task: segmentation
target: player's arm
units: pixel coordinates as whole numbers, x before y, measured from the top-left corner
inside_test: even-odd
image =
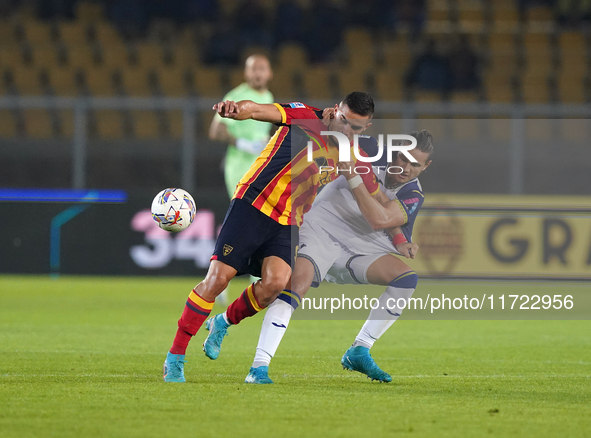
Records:
[[[352,189],[352,192],[358,204],[363,215],[373,229],[377,230],[401,226],[405,224],[407,220],[407,216],[404,208],[397,199],[391,200],[379,190],[373,197],[368,191],[360,176],[356,175],[352,172],[343,172]],[[350,163],[337,163],[338,169],[351,169]]]
[[[222,117],[237,120],[246,120],[251,119],[265,122],[276,123],[282,123],[282,114],[275,104],[259,104],[249,100],[245,100],[237,102],[227,100],[218,103],[213,106],[213,109]]]
[[[414,259],[417,253],[418,253],[419,245],[413,242],[408,242],[403,232],[401,227],[394,227],[386,230],[391,239],[394,246],[397,251],[404,257]]]

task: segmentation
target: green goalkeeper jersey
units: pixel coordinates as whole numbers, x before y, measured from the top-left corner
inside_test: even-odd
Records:
[[[258,156],[238,149],[233,144],[228,146],[225,159],[224,174],[226,186],[231,199],[235,188],[242,177],[250,168]],[[268,123],[252,120],[246,120],[240,121],[227,118],[223,118],[216,114],[215,117],[227,127],[229,133],[236,138],[242,138],[252,141],[269,141],[272,125]],[[271,104],[274,102],[272,93],[270,91],[258,92],[245,83],[243,83],[223,96],[223,100],[229,100],[237,102],[243,100],[251,100],[257,103],[264,104]]]

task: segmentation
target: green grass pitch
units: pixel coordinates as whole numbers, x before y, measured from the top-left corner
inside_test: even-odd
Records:
[[[187,352],[186,384],[165,384],[161,379],[161,366],[173,337],[183,304],[196,279],[178,278],[148,278],[36,277],[0,276],[0,437],[20,437],[372,437],[395,436],[424,437],[511,437],[591,437],[591,323],[587,321],[447,321],[399,320],[371,351],[379,365],[394,376],[391,384],[371,382],[360,374],[343,371],[338,361],[361,327],[361,321],[293,321],[269,372],[275,385],[251,385],[243,383],[253,357],[261,321],[260,315],[231,328],[218,361],[209,361],[200,349],[206,332],[199,331]],[[455,284],[430,282],[420,285],[435,294],[453,290]],[[498,284],[507,293],[519,293],[536,285]],[[236,296],[246,284],[242,279],[232,283],[231,295]],[[481,283],[462,283],[461,287],[480,287]]]

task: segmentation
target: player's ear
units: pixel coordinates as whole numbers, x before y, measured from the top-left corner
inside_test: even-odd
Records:
[[[428,166],[429,168],[430,163],[431,165],[432,160],[428,160],[425,164],[423,168],[423,171],[427,169]]]
[[[365,127],[363,130],[364,131],[370,127],[371,125],[372,127],[372,122],[369,122]]]

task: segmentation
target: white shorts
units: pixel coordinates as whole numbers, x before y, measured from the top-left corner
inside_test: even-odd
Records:
[[[299,236],[299,246],[297,258],[305,258],[313,264],[315,272],[311,287],[318,287],[323,279],[339,284],[370,284],[367,279],[367,271],[370,265],[378,259],[389,253],[367,254],[355,254],[340,243],[324,229],[311,222],[304,222],[300,229]]]

